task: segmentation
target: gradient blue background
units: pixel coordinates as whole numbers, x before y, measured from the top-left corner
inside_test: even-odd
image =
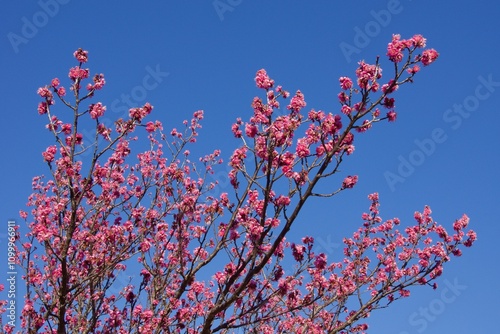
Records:
[[[308,206],[292,232],[292,239],[307,234],[314,235],[331,260],[340,260],[343,252],[338,242],[358,228],[361,213],[368,208],[367,194],[380,192],[383,218],[400,217],[404,222],[412,223],[413,212],[430,204],[436,220],[451,229],[451,223],[465,212],[471,217],[471,227],[478,232],[478,242],[446,266],[437,291],[424,287],[412,288],[412,296],[384,310],[374,312],[368,320],[370,333],[404,334],[423,333],[498,333],[500,291],[498,266],[500,229],[498,220],[499,152],[500,51],[498,38],[500,7],[496,1],[399,1],[301,2],[236,0],[206,1],[60,1],[65,3],[45,10],[42,1],[5,2],[0,15],[0,54],[2,102],[0,140],[1,163],[0,220],[3,227],[11,217],[21,222],[17,212],[25,207],[33,175],[48,174],[40,153],[54,141],[44,127],[47,121],[35,111],[39,100],[35,90],[57,76],[67,87],[67,70],[76,64],[71,54],[79,47],[89,50],[91,73],[105,73],[107,85],[96,97],[107,105],[110,117],[119,116],[119,103],[113,111],[110,104],[141,86],[150,66],[169,73],[144,99],[135,98],[136,105],[149,101],[155,107],[153,117],[161,120],[167,129],[178,126],[197,109],[206,110],[197,153],[208,152],[219,146],[226,158],[239,142],[231,138],[230,126],[236,117],[249,118],[251,99],[259,93],[252,78],[258,69],[265,68],[273,79],[291,92],[301,88],[309,107],[337,113],[338,76],[353,75],[358,60],[374,61],[376,55],[385,56],[386,46],[394,32],[406,38],[420,32],[428,39],[428,46],[440,51],[440,60],[416,76],[416,83],[402,87],[397,93],[398,120],[395,124],[380,123],[371,131],[356,138],[356,152],[341,169],[344,174],[358,174],[360,179],[356,188],[333,198],[314,202]],[[397,173],[401,157],[407,159],[419,149],[415,142],[428,139],[437,127],[445,133],[446,140],[435,147],[403,182],[390,187],[384,173]],[[490,77],[496,84],[488,96],[472,107],[468,118],[445,119],[455,104],[473,102],[480,79]],[[441,294],[446,285],[455,282],[462,287],[454,293]],[[348,44],[358,49],[347,58],[340,47]],[[6,258],[0,259],[0,278],[5,284]],[[14,34],[26,39],[16,47],[9,39]],[[39,24],[36,32],[23,30],[27,22]],[[6,233],[0,230],[1,255],[5,249]],[[357,31],[367,32],[368,40],[356,40]],[[337,187],[343,175],[324,186]],[[218,12],[215,5],[226,4],[228,11]]]

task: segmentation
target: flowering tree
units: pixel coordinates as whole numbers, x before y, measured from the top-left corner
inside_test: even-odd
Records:
[[[253,114],[248,121],[238,119],[232,127],[232,134],[242,142],[229,158],[231,192],[213,195],[218,184],[208,177],[222,161],[218,149],[193,163],[188,148],[196,142],[203,112],[197,110],[181,131],[176,129],[164,134],[160,121],[146,121],[153,108],[150,104],[130,109],[128,118],[116,121],[113,129],[100,122],[107,109],[102,102],[90,102],[106,83],[101,73],[83,88],[84,81],[89,78],[89,70],[82,67],[88,60],[87,51],[77,50],[74,54],[79,64],[69,70],[69,94],[57,78],[37,92],[44,99],[38,106],[38,113],[48,117],[48,128],[57,142],[41,153],[50,170],[50,178],[33,178],[33,193],[29,198],[30,214],[21,210],[21,217],[27,221],[30,233],[20,238],[18,253],[26,285],[25,302],[21,317],[21,328],[28,333],[227,333],[242,331],[250,333],[338,333],[363,332],[369,327],[363,320],[372,312],[410,295],[409,287],[417,285],[437,286],[433,281],[442,274],[444,264],[474,242],[476,236],[473,231],[464,232],[469,220],[465,215],[454,222],[452,235],[432,220],[429,206],[415,213],[415,224],[403,224],[396,218],[384,221],[379,215],[379,198],[376,193],[369,195],[369,211],[362,214],[360,227],[351,238],[345,238],[344,258],[328,259],[325,253],[313,253],[314,239],[308,236],[294,242],[285,239],[310,197],[330,197],[357,184],[358,176],[348,176],[338,181],[338,189],[326,194],[317,192],[317,185],[325,179],[336,177],[343,160],[353,153],[355,132],[365,132],[382,120],[396,120],[394,93],[401,85],[412,82],[421,65],[427,66],[437,59],[438,52],[425,48],[425,40],[420,34],[405,40],[396,34],[388,46],[387,54],[395,72],[384,82],[378,58],[374,65],[360,61],[355,82],[347,77],[340,77],[339,115],[312,110],[303,113],[306,103],[300,90],[292,96],[260,69],[255,77],[256,85],[265,92],[265,99],[255,97],[252,102]],[[137,132],[147,135],[148,149],[141,153],[131,154]],[[81,127],[89,122],[95,126],[95,138],[89,143],[82,141]],[[56,99],[72,112],[66,121],[53,111]],[[131,276],[129,284],[120,284],[116,278],[125,273]],[[281,101],[288,101],[287,113],[278,112]],[[9,334],[14,329],[6,324],[2,329]]]

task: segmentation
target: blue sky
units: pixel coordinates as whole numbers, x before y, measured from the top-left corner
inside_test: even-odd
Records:
[[[53,141],[36,109],[39,99],[35,91],[57,75],[64,85],[69,67],[74,66],[73,51],[80,47],[89,51],[91,73],[105,73],[107,84],[99,97],[115,117],[119,117],[128,104],[138,105],[148,101],[155,107],[153,117],[161,120],[166,128],[176,127],[198,109],[206,111],[198,149],[204,153],[219,147],[226,158],[240,142],[231,139],[230,126],[237,117],[248,118],[251,100],[258,93],[253,80],[256,71],[264,67],[273,79],[291,92],[301,88],[309,107],[337,113],[338,76],[353,75],[358,59],[373,62],[377,55],[383,56],[393,32],[408,38],[418,33],[426,37],[429,45],[440,52],[439,61],[417,74],[415,84],[403,86],[397,93],[398,121],[393,124],[380,124],[366,134],[357,136],[356,151],[341,169],[348,174],[358,174],[360,179],[356,188],[323,202],[317,201],[308,206],[292,235],[312,234],[331,260],[343,255],[337,242],[357,229],[361,215],[368,207],[367,195],[376,191],[380,193],[383,218],[399,217],[409,223],[414,212],[430,204],[435,219],[450,229],[453,221],[466,212],[471,219],[471,226],[479,234],[477,243],[446,266],[438,291],[423,287],[413,289],[411,297],[388,309],[374,312],[369,320],[370,333],[399,334],[428,333],[490,333],[498,329],[495,321],[500,316],[497,260],[500,256],[498,245],[500,228],[496,218],[500,140],[498,107],[500,100],[500,48],[498,41],[500,6],[493,0],[461,3],[401,0],[369,2],[356,1],[344,2],[325,1],[303,2],[231,0],[209,1],[166,1],[162,2],[42,0],[6,3],[0,15],[0,58],[3,111],[0,134],[1,165],[0,220],[4,226],[23,209],[30,191],[32,176],[48,172],[40,153]],[[6,230],[0,231],[1,253],[5,253]],[[0,279],[6,275],[6,259],[0,258]],[[396,181],[388,181],[388,175],[399,175]]]

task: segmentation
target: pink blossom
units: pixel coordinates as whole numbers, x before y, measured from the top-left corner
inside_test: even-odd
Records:
[[[297,262],[300,262],[304,260],[304,253],[306,250],[305,246],[293,244],[291,245],[293,256]]]
[[[44,98],[49,100],[52,99],[53,96],[51,91],[46,87],[42,87],[37,90],[38,95],[39,95]]]
[[[428,49],[422,52],[421,61],[424,66],[427,66],[434,62],[438,57],[439,55],[436,50],[432,49]]]
[[[75,81],[78,79],[83,79],[88,78],[89,74],[89,70],[87,69],[82,69],[78,66],[71,68],[68,75],[71,80]]]
[[[96,119],[103,116],[106,110],[106,107],[101,104],[103,103],[99,102],[98,103],[90,105],[89,110],[90,115],[92,119]]]
[[[341,108],[341,112],[346,115],[350,115],[352,110],[351,107],[350,107],[347,105],[343,105]]]
[[[279,93],[282,97],[286,99],[287,98],[289,97],[289,92],[283,89],[280,85],[276,87],[276,93]]]
[[[453,228],[457,231],[459,231],[467,227],[469,220],[468,216],[464,214],[460,219],[456,220],[454,224],[453,223]]]
[[[409,297],[410,295],[410,291],[405,289],[401,289],[400,291],[400,295],[403,297]]]
[[[469,247],[471,247],[473,243],[477,240],[477,237],[476,232],[475,232],[471,230],[469,231],[468,231],[466,235],[467,235],[468,239],[464,242],[464,246]]]
[[[40,102],[37,109],[39,114],[42,115],[47,113],[48,111],[48,106],[46,102]]]
[[[312,121],[322,121],[322,120],[325,116],[324,112],[320,111],[316,112],[315,110],[311,110],[308,114],[308,119],[310,119]]]
[[[151,121],[147,123],[146,126],[146,131],[150,133],[155,131],[155,127],[153,122]]]
[[[266,89],[267,90],[274,86],[274,80],[270,79],[267,73],[264,69],[260,69],[262,70],[257,71],[255,79],[256,84],[258,88]]]
[[[316,269],[322,270],[326,268],[327,263],[326,259],[326,255],[324,253],[320,253],[316,258],[314,262]]]
[[[93,83],[93,85],[89,83],[87,86],[87,90],[100,90],[104,86],[106,82],[105,81],[104,76],[101,72],[101,74],[96,74],[93,78],[94,85]]]
[[[366,119],[367,120],[364,120],[362,125],[361,125],[356,128],[357,132],[365,132],[371,128],[373,123]]]
[[[395,103],[395,99],[393,98],[391,98],[385,97],[383,101],[382,105],[387,108],[390,109],[394,108]]]
[[[351,155],[355,150],[355,146],[353,145],[347,145],[344,149],[347,154],[347,155]]]
[[[291,202],[290,198],[287,196],[280,195],[275,201],[276,205],[281,206],[288,206]]]
[[[143,107],[137,108],[132,108],[129,110],[129,114],[130,118],[136,121],[140,122],[151,112],[152,108],[152,106],[148,103],[146,103]]]
[[[387,51],[387,55],[392,62],[396,62],[397,63],[402,61],[403,57],[403,50],[406,46],[404,42],[400,40],[400,35],[396,34],[397,35],[393,35],[393,39],[392,40],[388,45]]]
[[[349,100],[349,96],[344,92],[342,92],[338,94],[338,98],[341,103],[347,103]]]
[[[46,151],[42,153],[42,155],[45,161],[50,163],[51,162],[54,160],[55,153],[57,152],[57,148],[54,144],[54,146],[49,146],[46,150]]]
[[[254,138],[258,131],[257,127],[254,124],[248,123],[245,126],[245,134],[250,138]]]
[[[244,159],[248,156],[246,155],[247,151],[247,149],[246,147],[242,147],[235,150],[230,160],[229,164],[234,168],[238,168],[242,166]]]
[[[153,106],[148,102],[146,102],[143,106],[142,108],[144,109],[147,115],[148,115],[152,112],[153,108]],[[193,117],[198,120],[199,120],[203,119],[203,111],[199,110],[199,111],[194,112]]]
[[[71,126],[72,128],[71,124],[65,123],[67,124],[62,124],[61,127],[61,132],[67,135],[71,133]]]
[[[351,89],[353,84],[351,79],[347,77],[340,77],[339,79],[340,85],[343,90],[347,90]]]
[[[73,136],[67,136],[65,139],[65,143],[69,146],[71,146],[73,144],[73,140],[76,145],[81,145],[83,142],[83,136],[81,133],[77,133]]]
[[[84,50],[80,48],[74,52],[74,56],[79,62],[84,63],[88,61],[88,51],[84,51]]]
[[[386,116],[389,122],[394,122],[396,119],[397,115],[395,111],[393,110],[389,111],[386,115]]]
[[[413,75],[420,71],[420,67],[418,65],[414,65],[413,67],[407,69],[407,73],[408,73],[412,75]]]
[[[386,94],[389,94],[394,92],[398,90],[399,87],[394,80],[395,79],[390,79],[388,83],[383,85],[382,88],[382,92]]]
[[[302,94],[300,90],[298,90],[295,95],[296,96],[292,97],[290,104],[286,108],[294,112],[298,112],[307,105],[304,99],[304,95]]]
[[[238,118],[234,124],[232,125],[231,129],[233,133],[236,138],[241,138],[242,134],[242,132],[240,128],[242,124],[241,118]]]
[[[105,139],[109,141],[110,140],[112,139],[110,137],[111,129],[106,127],[104,124],[100,123],[98,126],[97,131],[97,133],[103,136],[104,138]]]
[[[310,153],[309,145],[307,143],[306,139],[302,138],[298,140],[297,143],[296,153],[299,158],[303,158],[307,157]]]
[[[357,80],[358,86],[362,89],[370,90],[375,83],[375,81],[381,77],[381,69],[377,66],[368,64],[363,61],[359,61],[359,66],[356,71]],[[376,91],[376,87],[375,89],[374,91]],[[374,86],[377,87],[379,86]]]
[[[419,35],[414,35],[412,39],[413,41],[414,46],[418,48],[422,48],[426,46],[426,40],[423,36],[418,34]]]

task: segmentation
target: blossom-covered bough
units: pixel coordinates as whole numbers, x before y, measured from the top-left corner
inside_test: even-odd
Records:
[[[338,180],[338,189],[330,193],[317,193],[317,184],[327,178],[335,178],[343,159],[353,153],[355,134],[369,130],[376,122],[396,120],[394,93],[402,85],[412,81],[419,68],[431,64],[439,56],[434,49],[425,49],[425,39],[420,35],[404,40],[396,34],[389,44],[387,54],[394,67],[393,75],[384,80],[378,58],[374,65],[360,61],[355,79],[340,77],[339,115],[314,110],[304,111],[306,103],[300,90],[292,96],[282,87],[276,85],[264,70],[257,71],[256,86],[265,92],[265,98],[254,97],[252,104],[253,114],[248,121],[238,119],[232,128],[233,135],[242,141],[229,158],[230,191],[217,193],[218,183],[207,181],[221,161],[219,149],[192,163],[188,148],[196,142],[203,112],[198,110],[182,129],[164,133],[161,122],[145,120],[153,109],[150,104],[130,109],[128,119],[118,119],[112,129],[99,121],[106,112],[105,103],[94,101],[95,95],[105,84],[104,76],[98,73],[84,90],[82,84],[89,76],[89,70],[82,67],[87,61],[87,52],[80,49],[73,54],[80,64],[70,70],[70,95],[57,78],[37,92],[43,99],[38,108],[39,114],[48,116],[48,129],[57,141],[42,154],[50,169],[50,178],[36,177],[33,181],[33,193],[29,199],[30,212],[21,212],[29,227],[29,234],[19,237],[19,259],[27,291],[21,317],[22,332],[35,333],[339,333],[364,332],[368,327],[364,320],[374,310],[387,307],[396,300],[410,295],[409,287],[417,285],[437,286],[433,281],[442,274],[444,264],[474,242],[477,237],[473,231],[465,232],[469,219],[465,215],[454,222],[452,235],[432,220],[429,206],[415,214],[415,224],[401,224],[398,218],[383,220],[379,215],[379,198],[376,193],[369,195],[370,207],[362,216],[361,227],[349,238],[344,239],[344,258],[333,259],[313,251],[314,239],[308,236],[293,242],[285,238],[297,220],[306,201],[312,197],[330,197],[357,184],[358,176],[350,175]],[[145,130],[149,149],[132,155],[133,143]],[[95,126],[95,139],[84,143],[80,128],[89,122]],[[54,113],[55,99],[63,103],[72,113]],[[284,114],[280,108],[280,103],[288,103]],[[119,277],[131,277],[127,285]],[[14,329],[5,324],[4,333]]]

